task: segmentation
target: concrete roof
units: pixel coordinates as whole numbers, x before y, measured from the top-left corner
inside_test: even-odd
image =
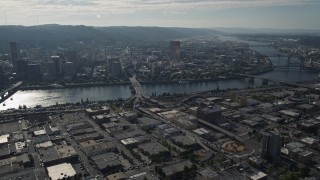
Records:
[[[8,143],[8,138],[11,136],[8,134],[4,134],[6,135],[1,135],[0,138],[0,144]]]
[[[125,145],[128,145],[133,144],[139,142],[135,139],[133,138],[129,138],[121,140],[121,143]]]
[[[113,153],[104,153],[106,154],[102,154],[95,156],[91,157],[91,158],[95,163],[99,169],[103,169],[108,167],[119,166],[121,165],[121,163],[117,154]]]
[[[58,165],[47,167],[48,174],[49,176],[52,180],[56,180],[63,179],[65,177],[73,177],[76,173],[76,172],[72,166],[71,164],[67,163],[63,163]]]
[[[199,135],[201,135],[209,133],[209,131],[203,128],[200,128],[193,130],[193,132]]]
[[[167,166],[162,168],[163,172],[167,175],[165,176],[170,176],[178,172],[182,172],[183,171],[185,166],[188,166],[186,167],[190,168],[192,167],[192,163],[189,161],[185,161],[178,163]]]
[[[147,143],[139,145],[138,147],[142,150],[150,155],[156,155],[162,152],[170,151],[167,148],[160,144],[155,142],[150,142],[152,143]]]

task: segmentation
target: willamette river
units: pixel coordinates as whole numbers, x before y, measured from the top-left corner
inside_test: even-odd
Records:
[[[34,107],[37,105],[47,106],[69,102],[70,103],[80,102],[82,98],[84,101],[88,98],[90,101],[107,100],[122,98],[130,98],[131,93],[128,85],[118,85],[116,86],[88,87],[69,88],[65,89],[41,90],[19,91],[12,96],[12,101],[10,98],[5,101],[6,106],[0,105],[0,110],[5,110],[11,108],[17,108],[21,105],[25,105],[28,107]],[[166,84],[146,84],[142,86],[145,92],[150,95],[154,93],[158,95],[167,92],[171,94],[178,93],[188,93],[211,90],[219,88],[221,89],[242,88],[261,86],[261,80],[255,80],[253,84],[244,79],[240,80],[224,80],[205,82],[191,82],[187,84],[170,83]],[[299,71],[296,69],[289,70],[276,70],[258,76],[266,77],[277,80],[294,82],[297,81],[304,81],[318,79],[318,73],[306,71]],[[269,55],[280,54],[275,50],[266,45],[267,46],[251,47],[255,50],[264,55]],[[278,58],[270,57],[271,61],[275,64],[286,64],[287,59],[286,57]],[[239,41],[238,39],[230,37],[222,37],[223,40]],[[243,41],[252,45],[260,44],[262,43]],[[293,57],[292,62],[299,60]]]

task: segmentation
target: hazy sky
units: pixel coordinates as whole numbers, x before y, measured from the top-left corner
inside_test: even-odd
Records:
[[[292,28],[315,29],[320,29],[320,0],[0,0],[0,24],[15,25],[60,24],[103,26],[117,26],[121,25],[132,26],[159,26],[190,27],[241,27],[274,28]]]

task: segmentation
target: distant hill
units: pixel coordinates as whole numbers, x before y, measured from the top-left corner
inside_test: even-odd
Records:
[[[151,41],[161,41],[195,36],[214,35],[221,33],[215,30],[202,29],[180,28],[149,27],[127,27],[123,26],[115,27],[100,27],[78,26],[68,26],[52,24],[53,25],[29,26],[0,26],[0,47],[3,51],[8,49],[8,42],[13,41],[19,42],[23,48],[29,48],[39,46],[45,48],[54,49],[58,47],[69,47],[78,46],[80,42],[87,43],[96,43],[104,45],[111,45],[115,42],[123,42],[123,43],[136,41],[140,42]]]
[[[247,35],[247,34],[254,35],[305,35],[320,36],[320,34],[319,30],[305,29],[282,29],[264,28],[213,28],[216,30],[220,31],[224,33],[232,34],[236,34]]]

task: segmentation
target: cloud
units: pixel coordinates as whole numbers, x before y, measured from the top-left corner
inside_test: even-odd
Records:
[[[34,5],[35,4],[48,5],[66,5],[71,6],[69,5],[74,6],[89,6],[96,5],[93,1],[85,0],[33,0]]]
[[[318,0],[30,0],[7,0],[4,2],[0,2],[0,6],[5,9],[9,8],[13,10],[15,9],[20,10],[23,8],[27,10],[34,9],[38,7],[45,8],[50,8],[59,7],[62,11],[68,10],[73,11],[73,7],[81,8],[85,11],[93,11],[116,12],[126,12],[130,9],[131,10],[178,10],[199,9],[206,8],[204,9],[231,8],[244,7],[275,6],[298,5],[308,4],[313,3],[319,3]]]
[[[210,10],[232,8],[240,8],[280,6],[295,6],[313,4],[320,4],[318,0],[4,0],[0,2],[0,13],[7,13],[8,21],[23,24],[32,24],[34,20],[32,20],[35,16],[39,17],[39,21],[44,23],[53,22],[58,19],[62,20],[66,20],[71,17],[75,18],[77,16],[86,17],[97,17],[94,19],[102,19],[108,16],[104,15],[123,14],[128,14],[138,12],[153,12],[164,15],[178,15],[191,14],[190,11],[195,10]]]

